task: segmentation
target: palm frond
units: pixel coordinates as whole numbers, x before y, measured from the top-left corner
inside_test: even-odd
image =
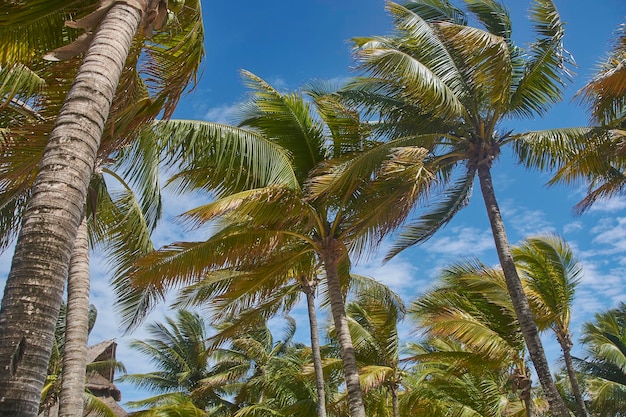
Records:
[[[173,176],[170,182],[180,181],[179,191],[197,188],[207,189],[221,194],[244,189],[275,184],[281,184],[291,188],[298,188],[298,183],[291,166],[292,156],[283,148],[253,131],[215,123],[179,120],[173,121],[158,122],[153,126],[154,134],[161,139],[161,148],[163,155],[167,155],[164,162],[168,166],[180,166],[180,173]]]
[[[457,181],[449,185],[440,196],[440,202],[431,203],[434,207],[424,214],[420,216],[417,222],[413,222],[404,227],[399,236],[393,244],[389,252],[385,257],[386,262],[405,249],[413,245],[423,243],[435,234],[434,233],[446,225],[453,217],[457,212],[467,205],[471,193],[475,175],[474,171],[468,169],[465,175],[460,177]]]
[[[557,103],[561,100],[564,88],[571,77],[570,67],[574,65],[574,61],[570,54],[564,49],[563,44],[564,28],[553,0],[535,0],[532,5],[530,13],[537,39],[530,47],[529,53],[530,57],[526,62],[522,75],[512,93],[510,111],[522,117],[531,117],[544,114],[551,105]]]

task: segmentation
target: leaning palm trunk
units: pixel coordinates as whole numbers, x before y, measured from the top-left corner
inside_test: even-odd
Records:
[[[32,190],[32,197],[24,216],[4,294],[0,316],[0,416],[36,416],[54,336],[54,330],[62,299],[65,281],[78,227],[82,220],[87,191],[102,133],[127,55],[141,19],[142,11],[124,3],[116,3],[108,12],[98,29],[58,117],[43,156]]]
[[[568,333],[560,332],[557,338],[563,352],[564,361],[570,382],[572,393],[574,396],[576,404],[576,412],[579,417],[587,417],[588,414],[573,364],[571,352],[572,343]]]
[[[65,340],[64,344],[61,389],[59,401],[59,417],[69,417],[82,416],[83,408],[83,397],[85,386],[87,348],[89,329],[89,293],[90,287],[89,250],[87,230],[87,221],[84,217],[79,227],[70,263],[68,279],[66,325]]]
[[[339,345],[348,396],[349,409],[351,417],[366,417],[360,384],[359,375],[354,348],[349,331],[347,318],[339,279],[338,268],[338,263],[342,255],[340,251],[339,243],[330,237],[326,239],[323,253],[320,254],[324,265],[331,308],[337,338]]]
[[[325,388],[323,371],[320,347],[319,336],[314,297],[315,285],[308,282],[303,284],[303,291],[306,295],[308,315],[309,319],[312,357],[314,368],[318,401],[317,404],[317,417],[326,417],[326,407]]]
[[[508,291],[526,344],[532,361],[550,408],[551,413],[555,416],[568,417],[569,411],[559,394],[554,383],[534,319],[520,281],[513,259],[493,187],[489,162],[481,162],[478,167],[478,175],[481,189],[491,227],[498,256],[505,278]]]

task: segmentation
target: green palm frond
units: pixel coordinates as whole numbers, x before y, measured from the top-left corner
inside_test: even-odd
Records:
[[[297,189],[299,186],[291,166],[292,156],[285,150],[263,136],[253,131],[215,123],[179,120],[157,122],[153,127],[153,134],[160,138],[163,155],[167,155],[164,162],[169,166],[179,166],[180,173],[175,174],[169,182],[180,181],[179,192],[190,188],[205,188],[220,194],[220,190],[224,193],[273,184],[282,184],[287,187]]]
[[[118,415],[115,411],[110,408],[108,404],[99,397],[89,393],[84,393],[84,406],[85,412],[89,412],[89,415],[92,415],[100,417],[115,417]]]
[[[472,101],[483,103],[490,108],[490,111],[504,111],[508,103],[512,79],[512,60],[507,42],[501,37],[480,29],[461,25],[455,25],[447,23],[439,23],[436,27],[441,33],[449,49],[454,51],[455,58],[468,66],[464,74],[465,82],[472,90]],[[482,108],[477,111],[484,111]]]
[[[508,43],[510,42],[511,34],[511,21],[509,11],[499,2],[491,0],[465,0],[465,3],[468,8],[481,22],[484,25],[488,32],[501,37]]]
[[[28,106],[27,102],[40,93],[46,83],[38,74],[23,64],[16,63],[12,65],[0,66],[0,110],[4,111],[8,107],[14,107],[16,111],[24,114],[24,115],[34,119],[42,117],[36,113],[36,111]]]
[[[204,31],[201,4],[200,0],[186,0],[183,9],[179,12],[175,16],[165,28],[157,33],[144,43],[144,49],[148,58],[144,65],[148,87],[152,91],[158,92],[153,98],[155,107],[163,109],[163,117],[167,119],[171,116],[182,94],[189,91],[188,84],[192,82],[192,88],[197,81],[200,65],[205,53],[204,48]]]
[[[557,235],[526,238],[521,244],[511,249],[514,260],[527,279],[526,284],[529,291],[529,299],[540,302],[538,306],[545,315],[549,322],[555,323],[560,331],[567,331],[569,324],[575,289],[581,278],[582,269],[576,260],[570,247]]]
[[[471,193],[474,180],[474,170],[467,169],[466,175],[462,176],[455,182],[451,184],[446,188],[444,193],[439,194],[439,202],[435,201],[430,203],[432,207],[426,213],[421,215],[416,222],[411,222],[402,229],[398,237],[393,244],[389,252],[385,257],[386,262],[403,250],[413,245],[425,242],[450,221],[456,213],[468,204]]]
[[[312,118],[310,104],[303,100],[299,94],[281,94],[263,80],[250,72],[243,71],[244,82],[252,91],[251,100],[241,107],[240,126],[252,128],[261,132],[265,137],[270,138],[284,149],[288,150],[293,157],[292,167],[301,185],[307,177],[309,172],[321,161],[327,158],[327,153],[324,134],[321,124]]]
[[[564,29],[554,2],[550,0],[535,0],[531,6],[530,15],[537,38],[531,46],[529,51],[530,57],[524,66],[523,73],[512,94],[510,111],[521,117],[531,117],[544,114],[552,104],[558,103],[562,97],[564,87],[571,77],[570,67],[574,65],[573,59],[563,46]]]
[[[33,57],[40,58],[43,54],[77,38],[79,33],[76,29],[72,29],[65,26],[65,21],[85,14],[97,6],[98,2],[94,0],[77,0],[69,1],[53,0],[49,1],[43,0],[34,0],[27,3],[18,2],[14,3],[7,3],[3,14],[0,18],[0,43],[5,46],[0,53],[0,66],[9,63],[26,63],[31,61]]]
[[[372,41],[365,44],[358,49],[358,55],[361,63],[360,69],[369,73],[374,77],[392,78],[396,82],[401,81],[405,87],[403,94],[405,99],[414,103],[418,107],[427,103],[436,104],[440,110],[440,116],[453,118],[464,114],[465,108],[455,93],[465,87],[461,82],[452,76],[458,72],[453,63],[443,60],[449,57],[447,53],[437,56],[442,62],[432,63],[433,67],[442,68],[441,73],[435,73],[431,67],[412,56],[407,52],[392,48],[384,44]],[[431,41],[435,43],[440,42],[436,39],[426,38],[423,42]],[[432,33],[426,33],[432,37]]]
[[[575,167],[574,155],[588,148],[595,147],[603,137],[603,131],[590,128],[564,128],[538,131],[530,131],[512,136],[513,147],[521,163],[528,167],[543,170],[550,170],[558,167],[562,167],[567,163]],[[570,182],[581,178],[586,169],[593,167],[588,165],[579,170],[577,174],[573,172],[568,175],[560,174],[555,176],[552,182],[562,181]],[[581,163],[592,164],[598,168],[605,163],[592,159],[593,153],[587,153],[588,160],[580,160]]]

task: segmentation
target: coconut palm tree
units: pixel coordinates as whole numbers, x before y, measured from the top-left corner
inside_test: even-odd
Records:
[[[52,330],[59,306],[76,232],[83,217],[89,181],[94,168],[103,131],[108,118],[116,89],[120,87],[126,100],[132,100],[137,71],[122,71],[131,51],[130,62],[138,63],[142,48],[131,48],[141,22],[144,32],[137,41],[139,45],[157,29],[161,29],[167,12],[165,2],[150,1],[133,3],[117,2],[105,5],[69,26],[87,30],[83,35],[58,36],[54,39],[76,39],[70,44],[52,51],[48,56],[58,60],[81,53],[88,44],[86,55],[55,122],[37,172],[22,223],[0,313],[0,326],[3,336],[0,348],[5,359],[1,365],[7,369],[0,380],[0,395],[5,399],[0,406],[0,411],[15,415],[36,415],[36,401],[43,382],[45,363],[52,344]],[[109,119],[111,125],[135,123],[134,114],[150,108],[152,115],[136,119],[138,123],[154,117],[162,110],[169,116],[182,92],[196,73],[202,54],[201,14],[197,3],[183,13],[187,15],[179,33],[154,36],[149,44],[149,66],[152,85],[159,93],[150,100],[137,103],[134,111],[128,111],[119,118]],[[41,23],[58,21],[67,5],[57,1],[36,4],[14,3],[10,7],[11,22],[3,24],[0,38],[12,40],[2,62],[4,67],[7,58],[17,62],[45,42],[36,42],[42,38],[54,38]],[[26,27],[30,21],[28,42],[15,41],[15,35]],[[23,332],[26,328],[38,330],[36,339]],[[30,309],[40,311],[35,320],[29,313]],[[160,77],[173,76],[159,86]],[[91,30],[97,27],[91,41]]]
[[[306,186],[315,170],[334,157],[343,157],[369,146],[367,139],[367,127],[360,123],[358,115],[313,88],[310,94],[317,109],[318,120],[311,115],[310,105],[299,94],[282,94],[252,73],[243,73],[254,93],[250,102],[242,108],[241,125],[245,129],[229,128],[230,134],[256,138],[260,141],[272,141],[291,156],[289,163],[272,168],[280,174],[279,181],[230,195],[231,185],[224,181],[220,184],[217,200],[184,214],[196,227],[221,218],[228,226],[205,242],[173,244],[141,260],[136,271],[130,271],[129,275],[136,283],[162,291],[154,276],[160,276],[163,282],[175,282],[202,275],[213,270],[232,268],[244,270],[241,266],[264,262],[269,252],[286,247],[296,256],[315,258],[323,270],[341,351],[352,416],[365,416],[354,352],[347,326],[342,288],[348,281],[350,263],[349,252],[359,254],[371,244],[376,244],[385,231],[397,226],[400,220],[397,216],[389,216],[385,206],[395,204],[394,198],[407,188],[412,189],[414,194],[404,193],[403,198],[415,198],[431,179],[429,175],[420,176],[424,183],[408,182],[403,178],[380,175],[384,180],[373,186],[362,185],[358,190],[329,198],[310,199]],[[201,169],[182,172],[179,178],[188,187],[216,189]],[[416,163],[413,175],[427,172]]]
[[[399,408],[403,417],[420,413],[431,416],[441,416],[462,415],[499,417],[503,415],[521,417],[527,415],[527,411],[523,404],[511,390],[510,374],[506,367],[496,368],[483,366],[484,356],[475,353],[449,338],[439,338],[435,336],[429,336],[418,343],[409,343],[406,349],[407,360],[414,365],[407,368],[403,381],[405,391],[399,401]]]
[[[501,270],[489,268],[477,261],[466,261],[457,263],[443,270],[440,276],[442,282],[433,289],[417,298],[409,307],[409,313],[419,326],[427,335],[461,344],[464,348],[462,352],[450,354],[453,359],[467,368],[470,363],[479,364],[478,369],[490,369],[508,373],[510,382],[525,407],[528,417],[533,417],[535,410],[532,394],[530,370],[526,363],[526,347],[506,286],[505,279]]]
[[[141,400],[128,403],[130,407],[153,407],[174,408],[179,405],[181,396],[187,398],[196,409],[205,411],[211,407],[228,406],[227,393],[218,386],[206,387],[202,382],[212,375],[212,350],[208,348],[207,340],[209,336],[203,319],[198,314],[183,310],[178,310],[176,319],[166,318],[164,323],[153,323],[146,328],[151,337],[147,340],[134,340],[130,346],[146,356],[156,365],[158,370],[141,374],[127,374],[118,379],[123,382],[129,382],[141,388],[146,388],[157,393],[157,395]]]
[[[387,5],[396,30],[391,36],[355,38],[355,54],[364,76],[356,79],[342,93],[344,98],[359,104],[365,113],[376,118],[382,144],[370,153],[340,166],[320,186],[317,192],[322,193],[350,187],[355,183],[371,177],[372,170],[383,160],[398,159],[417,147],[429,149],[425,160],[439,176],[441,193],[426,212],[403,230],[388,257],[429,238],[467,204],[473,182],[478,177],[498,256],[531,358],[554,414],[564,416],[568,413],[555,387],[540,338],[514,264],[492,181],[492,169],[503,147],[519,140],[532,140],[535,136],[565,138],[565,133],[552,131],[530,134],[515,134],[502,125],[507,118],[540,116],[561,99],[563,87],[569,76],[568,64],[573,63],[562,44],[564,30],[554,3],[548,0],[532,1],[530,16],[537,37],[527,50],[514,45],[511,35],[511,21],[508,11],[499,1],[467,1],[463,10],[448,1],[410,1],[404,6],[391,2]],[[573,136],[582,132],[573,130],[566,133]],[[481,27],[469,26],[470,20]]]
[[[528,238],[512,249],[513,257],[523,277],[526,293],[540,329],[547,327],[551,328],[554,332],[563,352],[563,358],[576,403],[577,414],[581,417],[587,416],[585,402],[576,375],[571,354],[573,344],[569,326],[575,289],[581,277],[582,269],[574,257],[569,245],[556,235]]]
[[[583,324],[583,335],[581,339],[589,356],[584,360],[578,360],[579,371],[586,375],[587,392],[590,398],[589,410],[592,415],[605,416],[620,416],[626,414],[626,305],[622,302],[618,307],[595,315],[595,320]]]
[[[348,317],[348,325],[355,350],[356,359],[360,369],[360,379],[369,415],[374,416],[389,416],[398,417],[398,400],[402,379],[402,371],[399,360],[400,342],[398,332],[398,323],[404,319],[405,307],[400,297],[384,285],[364,277],[353,277],[360,282],[353,283],[355,296],[346,306],[346,313]],[[334,335],[334,330],[331,326],[330,331],[331,339]],[[331,366],[333,361],[327,361],[327,366]]]

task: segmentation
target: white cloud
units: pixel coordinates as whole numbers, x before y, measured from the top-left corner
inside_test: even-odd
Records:
[[[615,212],[620,211],[626,208],[626,200],[622,197],[613,197],[606,199],[600,200],[596,202],[590,207],[589,212]]]
[[[207,121],[218,123],[227,124],[232,124],[233,120],[238,108],[238,104],[224,105],[211,108],[206,112],[202,118]]]
[[[576,232],[583,229],[583,223],[580,221],[574,221],[563,226],[563,233],[566,234]]]
[[[437,236],[437,235],[423,245],[424,249],[431,253],[448,255],[450,258],[455,257],[477,257],[482,253],[494,247],[493,238],[490,230],[482,230],[472,227],[454,227],[447,231],[445,236]]]

